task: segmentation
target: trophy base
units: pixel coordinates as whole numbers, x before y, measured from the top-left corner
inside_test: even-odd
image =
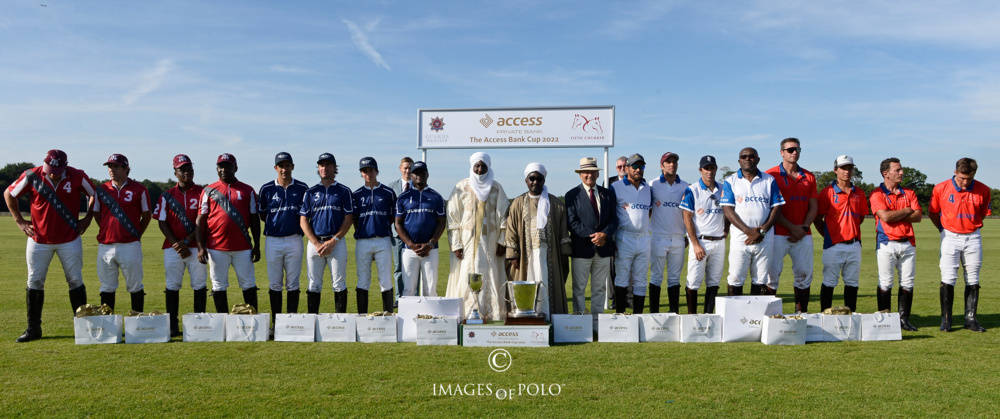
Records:
[[[544,317],[540,315],[535,316],[517,317],[506,317],[504,324],[507,325],[546,325]]]
[[[480,318],[481,319],[467,319],[463,321],[463,324],[468,324],[472,325],[479,324],[484,324],[484,320]]]

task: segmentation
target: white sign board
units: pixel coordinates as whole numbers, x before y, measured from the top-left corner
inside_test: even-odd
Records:
[[[600,106],[598,107],[458,109],[419,109],[419,126],[418,149],[461,148],[529,148],[552,147],[614,147],[614,106]]]

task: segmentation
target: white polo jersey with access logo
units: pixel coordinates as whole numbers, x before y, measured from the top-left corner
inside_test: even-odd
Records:
[[[758,169],[758,175],[751,181],[743,177],[742,170],[738,170],[733,174],[727,177],[723,184],[723,192],[721,200],[721,206],[732,206],[740,217],[746,226],[752,228],[758,228],[766,222],[772,208],[785,204],[774,177]],[[732,242],[744,242],[747,235],[738,229],[733,229]]]
[[[650,229],[650,218],[649,213],[652,203],[652,196],[650,187],[647,184],[640,182],[639,187],[635,187],[626,180],[622,180],[611,184],[617,196],[617,213],[619,225],[618,230],[630,233],[647,233]]]
[[[653,201],[651,221],[651,230],[653,234],[671,234],[684,235],[686,231],[683,221],[680,203],[689,185],[678,176],[671,185],[662,174],[660,177],[649,182]]]
[[[700,236],[723,237],[725,228],[725,218],[720,203],[722,195],[720,184],[716,181],[711,190],[700,178],[697,183],[686,188],[680,206],[682,210],[694,213],[695,233]]]

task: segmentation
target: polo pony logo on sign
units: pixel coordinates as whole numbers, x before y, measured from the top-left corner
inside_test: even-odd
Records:
[[[430,124],[429,124],[432,131],[439,132],[443,130],[445,125],[443,118],[439,117],[434,117],[436,118],[432,118],[432,120]]]
[[[572,127],[573,131],[579,129],[586,133],[603,134],[603,129],[600,122],[600,117],[594,117],[589,119],[582,115],[576,114],[573,121]]]

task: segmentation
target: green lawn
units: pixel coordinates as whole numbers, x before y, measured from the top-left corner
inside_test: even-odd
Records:
[[[795,347],[766,346],[759,343],[693,344],[667,343],[562,345],[549,348],[509,348],[514,364],[504,373],[493,372],[486,363],[492,348],[419,347],[414,344],[252,343],[186,343],[75,346],[66,288],[57,260],[51,266],[43,318],[44,340],[18,345],[13,341],[25,328],[25,239],[9,217],[0,218],[0,266],[5,266],[0,287],[0,416],[112,417],[353,416],[546,416],[559,417],[645,415],[692,417],[730,415],[823,417],[892,416],[995,416],[999,406],[992,383],[1000,373],[1000,294],[996,258],[1000,249],[997,220],[988,220],[984,231],[985,255],[980,322],[990,330],[983,335],[962,330],[961,284],[956,291],[956,331],[948,335],[938,331],[938,234],[927,220],[919,225],[917,275],[913,322],[921,331],[904,333],[902,342],[813,343]],[[153,228],[145,245],[146,309],[162,309],[164,287],[159,233]],[[871,219],[863,225],[866,235],[858,309],[874,312],[877,279]],[[99,301],[95,270],[96,225],[84,238],[84,273],[91,303]],[[822,242],[816,240],[816,271],[811,308],[818,309]],[[780,291],[786,313],[792,310],[790,266],[786,268]],[[256,264],[262,312],[268,312],[264,262]],[[440,386],[460,386],[473,392],[480,383],[481,395],[440,395]],[[448,269],[446,242],[442,241],[439,293],[444,294]],[[530,395],[518,388],[533,384],[560,391],[558,395]],[[186,283],[181,292],[181,311],[191,308],[191,292]],[[333,310],[332,291],[325,289],[322,311]],[[354,290],[354,266],[348,267],[349,289]],[[119,291],[119,306],[128,307],[128,295]],[[238,291],[230,290],[230,302],[242,302]],[[372,296],[372,310],[380,307],[376,293]],[[839,287],[834,304],[842,301]],[[496,394],[513,394],[501,401]],[[354,308],[353,291],[348,302]]]

